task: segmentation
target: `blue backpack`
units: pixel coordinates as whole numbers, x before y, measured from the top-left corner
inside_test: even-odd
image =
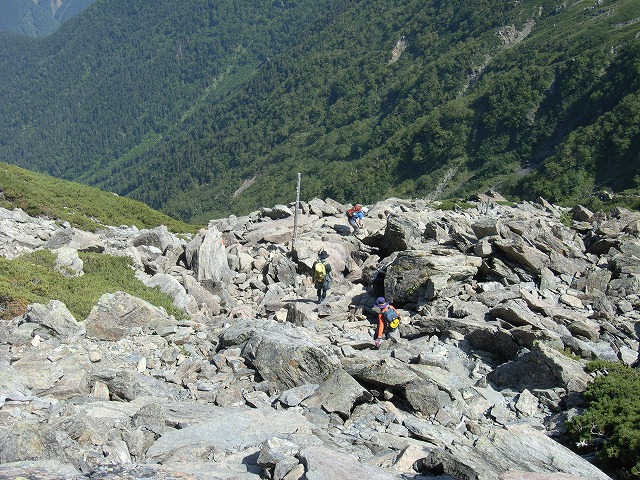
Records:
[[[400,319],[397,314],[395,310],[390,307],[388,307],[382,314],[384,320],[387,327],[393,330],[397,328],[400,324]]]

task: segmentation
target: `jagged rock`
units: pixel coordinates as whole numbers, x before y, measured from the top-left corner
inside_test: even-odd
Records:
[[[312,315],[307,308],[305,308],[297,303],[289,303],[286,305],[287,313],[286,318],[286,322],[290,323],[296,326],[302,326],[308,321],[312,319]]]
[[[42,461],[24,461],[12,462],[0,464],[0,478],[15,479],[27,478],[35,480],[83,480],[87,478],[80,471],[69,465],[56,460],[44,460]]]
[[[438,389],[437,385],[421,382],[413,382],[405,387],[405,394],[410,405],[417,411],[430,415],[436,414],[441,409],[451,405],[451,399],[446,393]]]
[[[433,445],[443,447],[459,442],[467,442],[463,436],[452,430],[444,426],[420,418],[412,417],[404,418],[403,424],[410,432],[414,436],[424,441],[429,445]]]
[[[541,473],[524,472],[515,470],[516,471],[509,471],[499,476],[499,480],[582,480],[581,478],[570,474],[554,472],[545,474]]]
[[[232,275],[231,271],[228,264],[227,255],[222,238],[220,233],[214,225],[210,225],[207,229],[201,229],[193,240],[188,243],[185,250],[186,263],[188,268],[193,271],[196,279],[201,282],[203,280],[211,280],[215,285],[227,283]]]
[[[640,246],[635,239],[621,243],[617,248],[618,252],[611,256],[610,263],[613,271],[619,274],[640,274]]]
[[[304,406],[309,407],[321,407],[326,411],[330,413],[338,413],[344,418],[348,418],[355,404],[371,401],[373,398],[372,394],[364,388],[342,369],[335,369],[326,379],[315,391],[315,392],[303,401]]]
[[[583,459],[541,433],[528,426],[506,426],[506,428],[493,431],[490,435],[481,437],[474,443],[472,447],[461,442],[431,452],[423,467],[429,466],[429,472],[438,467],[440,472],[448,473],[455,477],[464,474],[469,478],[476,478],[480,480],[496,480],[501,475],[515,470],[554,474],[570,473],[580,478],[599,480],[609,480],[608,476]]]
[[[597,341],[599,337],[599,326],[595,322],[591,322],[586,320],[578,320],[571,323],[567,326],[568,330],[574,335],[577,335],[585,338],[591,341]]]
[[[270,321],[262,321],[250,320],[236,323],[224,332],[221,338],[223,345],[241,345],[244,358],[257,369],[263,379],[275,382],[284,387],[289,388],[309,383],[320,383],[333,371],[338,368],[339,362],[337,358],[315,344],[308,335],[288,324],[281,324]]]
[[[549,257],[535,248],[528,245],[520,238],[515,238],[501,240],[494,242],[494,245],[511,260],[519,264],[535,273],[540,273],[544,268],[549,266]]]
[[[276,437],[267,440],[263,445],[258,456],[257,463],[262,467],[266,474],[271,478],[280,480],[300,462],[296,457],[299,452],[299,446],[292,442]],[[283,464],[287,464],[287,468],[283,468]]]
[[[9,259],[13,259],[25,253],[30,252],[42,247],[59,228],[54,221],[31,217],[20,209],[8,210],[4,208],[0,207],[0,256]]]
[[[156,287],[162,292],[173,298],[173,305],[184,310],[189,313],[194,313],[198,311],[198,305],[194,297],[188,294],[186,290],[175,277],[167,274],[159,273],[154,275],[143,283],[147,286],[152,288]]]
[[[194,298],[200,309],[206,307],[209,314],[213,316],[221,314],[221,298],[202,286],[203,285],[185,272],[182,273],[181,280],[188,294]],[[234,302],[229,304],[227,305],[233,305]]]
[[[272,208],[261,208],[260,213],[262,216],[267,217],[273,220],[285,218],[293,216],[293,211],[285,205],[277,205]]]
[[[279,253],[276,253],[273,257],[267,268],[266,275],[271,278],[272,282],[281,282],[284,284],[293,286],[297,285],[296,266],[290,259]]]
[[[43,395],[50,394],[57,398],[65,399],[77,395],[85,395],[89,393],[89,382],[88,373],[90,369],[90,362],[83,352],[74,351],[66,348],[57,351],[41,350],[34,351],[23,356],[12,363],[12,367],[26,378],[25,386],[36,395]]]
[[[320,217],[325,216],[332,216],[337,214],[338,210],[336,206],[328,204],[326,201],[316,198],[315,198],[308,202],[310,212]]]
[[[141,299],[129,295],[123,292],[117,292],[113,294],[104,294],[99,300],[97,305],[93,307],[85,322],[86,332],[87,337],[99,340],[106,340],[113,341],[123,338],[131,333],[134,326],[149,331],[153,331],[158,328],[175,324],[175,320],[168,316],[164,309],[160,309]]]
[[[70,248],[84,252],[95,252],[99,253],[105,251],[105,246],[101,239],[97,235],[90,232],[86,232],[75,228],[59,229],[54,234],[43,246],[51,250],[55,250],[64,247]]]
[[[422,242],[422,238],[425,228],[425,226],[415,214],[403,214],[405,215],[390,217],[388,220],[385,232],[382,241],[382,249],[389,255],[394,252],[408,250],[414,247],[418,247]]]
[[[505,302],[492,308],[489,312],[493,317],[502,319],[514,326],[525,326],[529,325],[535,327],[542,328],[542,325],[537,315],[536,315],[529,309],[524,301],[519,299],[512,300],[508,300]]]
[[[569,211],[571,214],[573,219],[577,221],[583,221],[585,222],[590,220],[594,213],[582,205],[576,205]]]
[[[50,336],[67,339],[84,335],[86,329],[84,324],[79,324],[63,303],[57,300],[52,300],[44,304],[33,304],[27,307],[27,310],[24,316],[24,322],[28,322],[39,325],[44,328],[33,330],[34,334],[38,334],[46,338]]]
[[[66,247],[62,247],[54,250],[56,257],[55,270],[64,275],[70,277],[75,277],[83,275],[83,262],[80,258],[76,249]]]
[[[162,225],[149,230],[145,230],[141,232],[132,240],[131,244],[136,247],[142,246],[143,245],[156,247],[163,255],[169,248],[182,249],[180,242],[175,236],[171,234],[166,226]]]
[[[478,239],[482,239],[486,237],[494,237],[500,235],[501,222],[499,218],[494,218],[488,217],[472,223],[471,228]]]
[[[522,391],[526,389],[544,389],[558,387],[564,387],[573,392],[583,392],[590,378],[580,363],[567,357],[560,352],[536,343],[533,350],[522,355],[516,359],[501,365],[487,375],[488,380],[499,386],[503,386]]]
[[[319,386],[318,384],[305,384],[287,390],[281,393],[278,400],[286,406],[293,407],[298,405],[317,390]]]
[[[123,370],[115,372],[97,372],[95,375],[103,381],[108,387],[110,393],[121,399],[129,401],[133,400],[141,396],[149,396],[160,398],[172,399],[184,397],[188,394],[178,385],[150,377],[133,371]]]
[[[474,246],[473,251],[474,255],[479,257],[484,258],[488,257],[494,253],[493,244],[489,241],[485,239],[482,239]]]
[[[527,416],[533,416],[537,411],[538,403],[538,399],[526,389],[518,396],[517,404],[516,402],[515,406],[516,410],[521,414]]]
[[[640,275],[631,274],[627,275],[622,275],[618,278],[615,278],[610,281],[606,292],[608,296],[618,298],[623,298],[634,294],[640,290]]]
[[[386,388],[400,389],[411,382],[418,381],[419,377],[409,369],[407,365],[393,358],[383,358],[383,359],[375,361],[363,367],[356,368],[349,373],[357,380]]]
[[[432,254],[422,251],[405,251],[400,253],[387,269],[384,282],[385,295],[388,300],[401,304],[409,302],[417,302],[420,298],[433,299],[450,283],[461,282],[467,282],[476,274],[481,262],[480,258],[467,256],[448,250],[439,250]]]
[[[251,244],[257,244],[264,243],[284,245],[291,242],[293,237],[293,226],[294,222],[292,217],[282,219],[266,221],[257,223],[247,226],[247,230],[243,235],[243,239],[247,241]],[[299,225],[300,229],[306,223],[307,219],[299,219]]]
[[[265,414],[264,410],[232,407],[208,407],[206,417],[201,422],[178,429],[167,431],[158,439],[153,444],[146,453],[147,459],[153,463],[172,463],[171,459],[178,456],[184,461],[198,461],[196,448],[206,446],[209,451],[218,450],[224,453],[233,453],[260,446],[263,442],[272,437],[291,434],[297,431],[310,431],[311,426],[303,416],[290,412],[284,412],[272,410]]]
[[[390,480],[394,477],[381,469],[377,467],[359,462],[357,458],[319,446],[311,446],[300,451],[300,461],[305,467],[305,478],[308,480],[356,480],[364,478],[371,480]]]

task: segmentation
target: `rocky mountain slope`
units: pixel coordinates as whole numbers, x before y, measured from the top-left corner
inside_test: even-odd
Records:
[[[438,210],[424,201],[387,200],[371,206],[363,238],[352,236],[343,214],[348,207],[329,199],[302,202],[292,255],[294,215],[288,205],[262,209],[247,216],[215,220],[187,241],[160,227],[148,230],[111,226],[93,234],[27,215],[19,210],[0,210],[0,254],[8,258],[45,247],[57,253],[60,271],[68,275],[83,275],[78,250],[128,256],[141,281],[170,295],[189,318],[180,321],[153,305],[118,291],[103,296],[86,318],[74,318],[60,301],[29,305],[25,314],[4,322],[0,348],[0,478],[129,479],[421,479],[608,479],[608,475],[564,446],[565,420],[581,411],[583,391],[592,377],[582,369],[586,359],[603,358],[632,364],[638,360],[638,242],[640,214],[623,210],[595,215],[580,206],[570,211],[542,202],[511,205],[482,194],[471,209]],[[373,349],[374,299],[383,293],[401,313],[400,335]],[[318,306],[308,274],[321,249],[328,251],[335,278],[327,302]]]

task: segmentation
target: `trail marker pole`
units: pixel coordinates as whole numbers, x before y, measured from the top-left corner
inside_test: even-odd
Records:
[[[295,252],[295,246],[297,234],[298,216],[300,196],[301,173],[297,173],[297,177],[296,200],[294,216],[294,220],[293,235],[291,245],[291,252]]]

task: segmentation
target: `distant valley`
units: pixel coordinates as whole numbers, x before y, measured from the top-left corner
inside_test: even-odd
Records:
[[[97,0],[0,0],[0,31],[33,37],[44,37],[56,31],[60,25],[80,12]]]
[[[592,195],[603,190],[638,194],[640,179],[640,4],[633,0],[589,0],[560,5],[543,0],[481,2],[404,0],[391,5],[382,0],[249,2],[196,0],[143,2],[112,0],[84,10],[70,23],[44,40],[12,35],[0,36],[0,160],[133,198],[184,221],[206,224],[210,218],[250,212],[261,206],[289,202],[294,198],[297,172],[302,174],[301,197],[333,198],[342,202],[370,202],[389,197],[460,198],[492,187],[510,198],[532,199],[541,196],[555,202],[595,201]]]

